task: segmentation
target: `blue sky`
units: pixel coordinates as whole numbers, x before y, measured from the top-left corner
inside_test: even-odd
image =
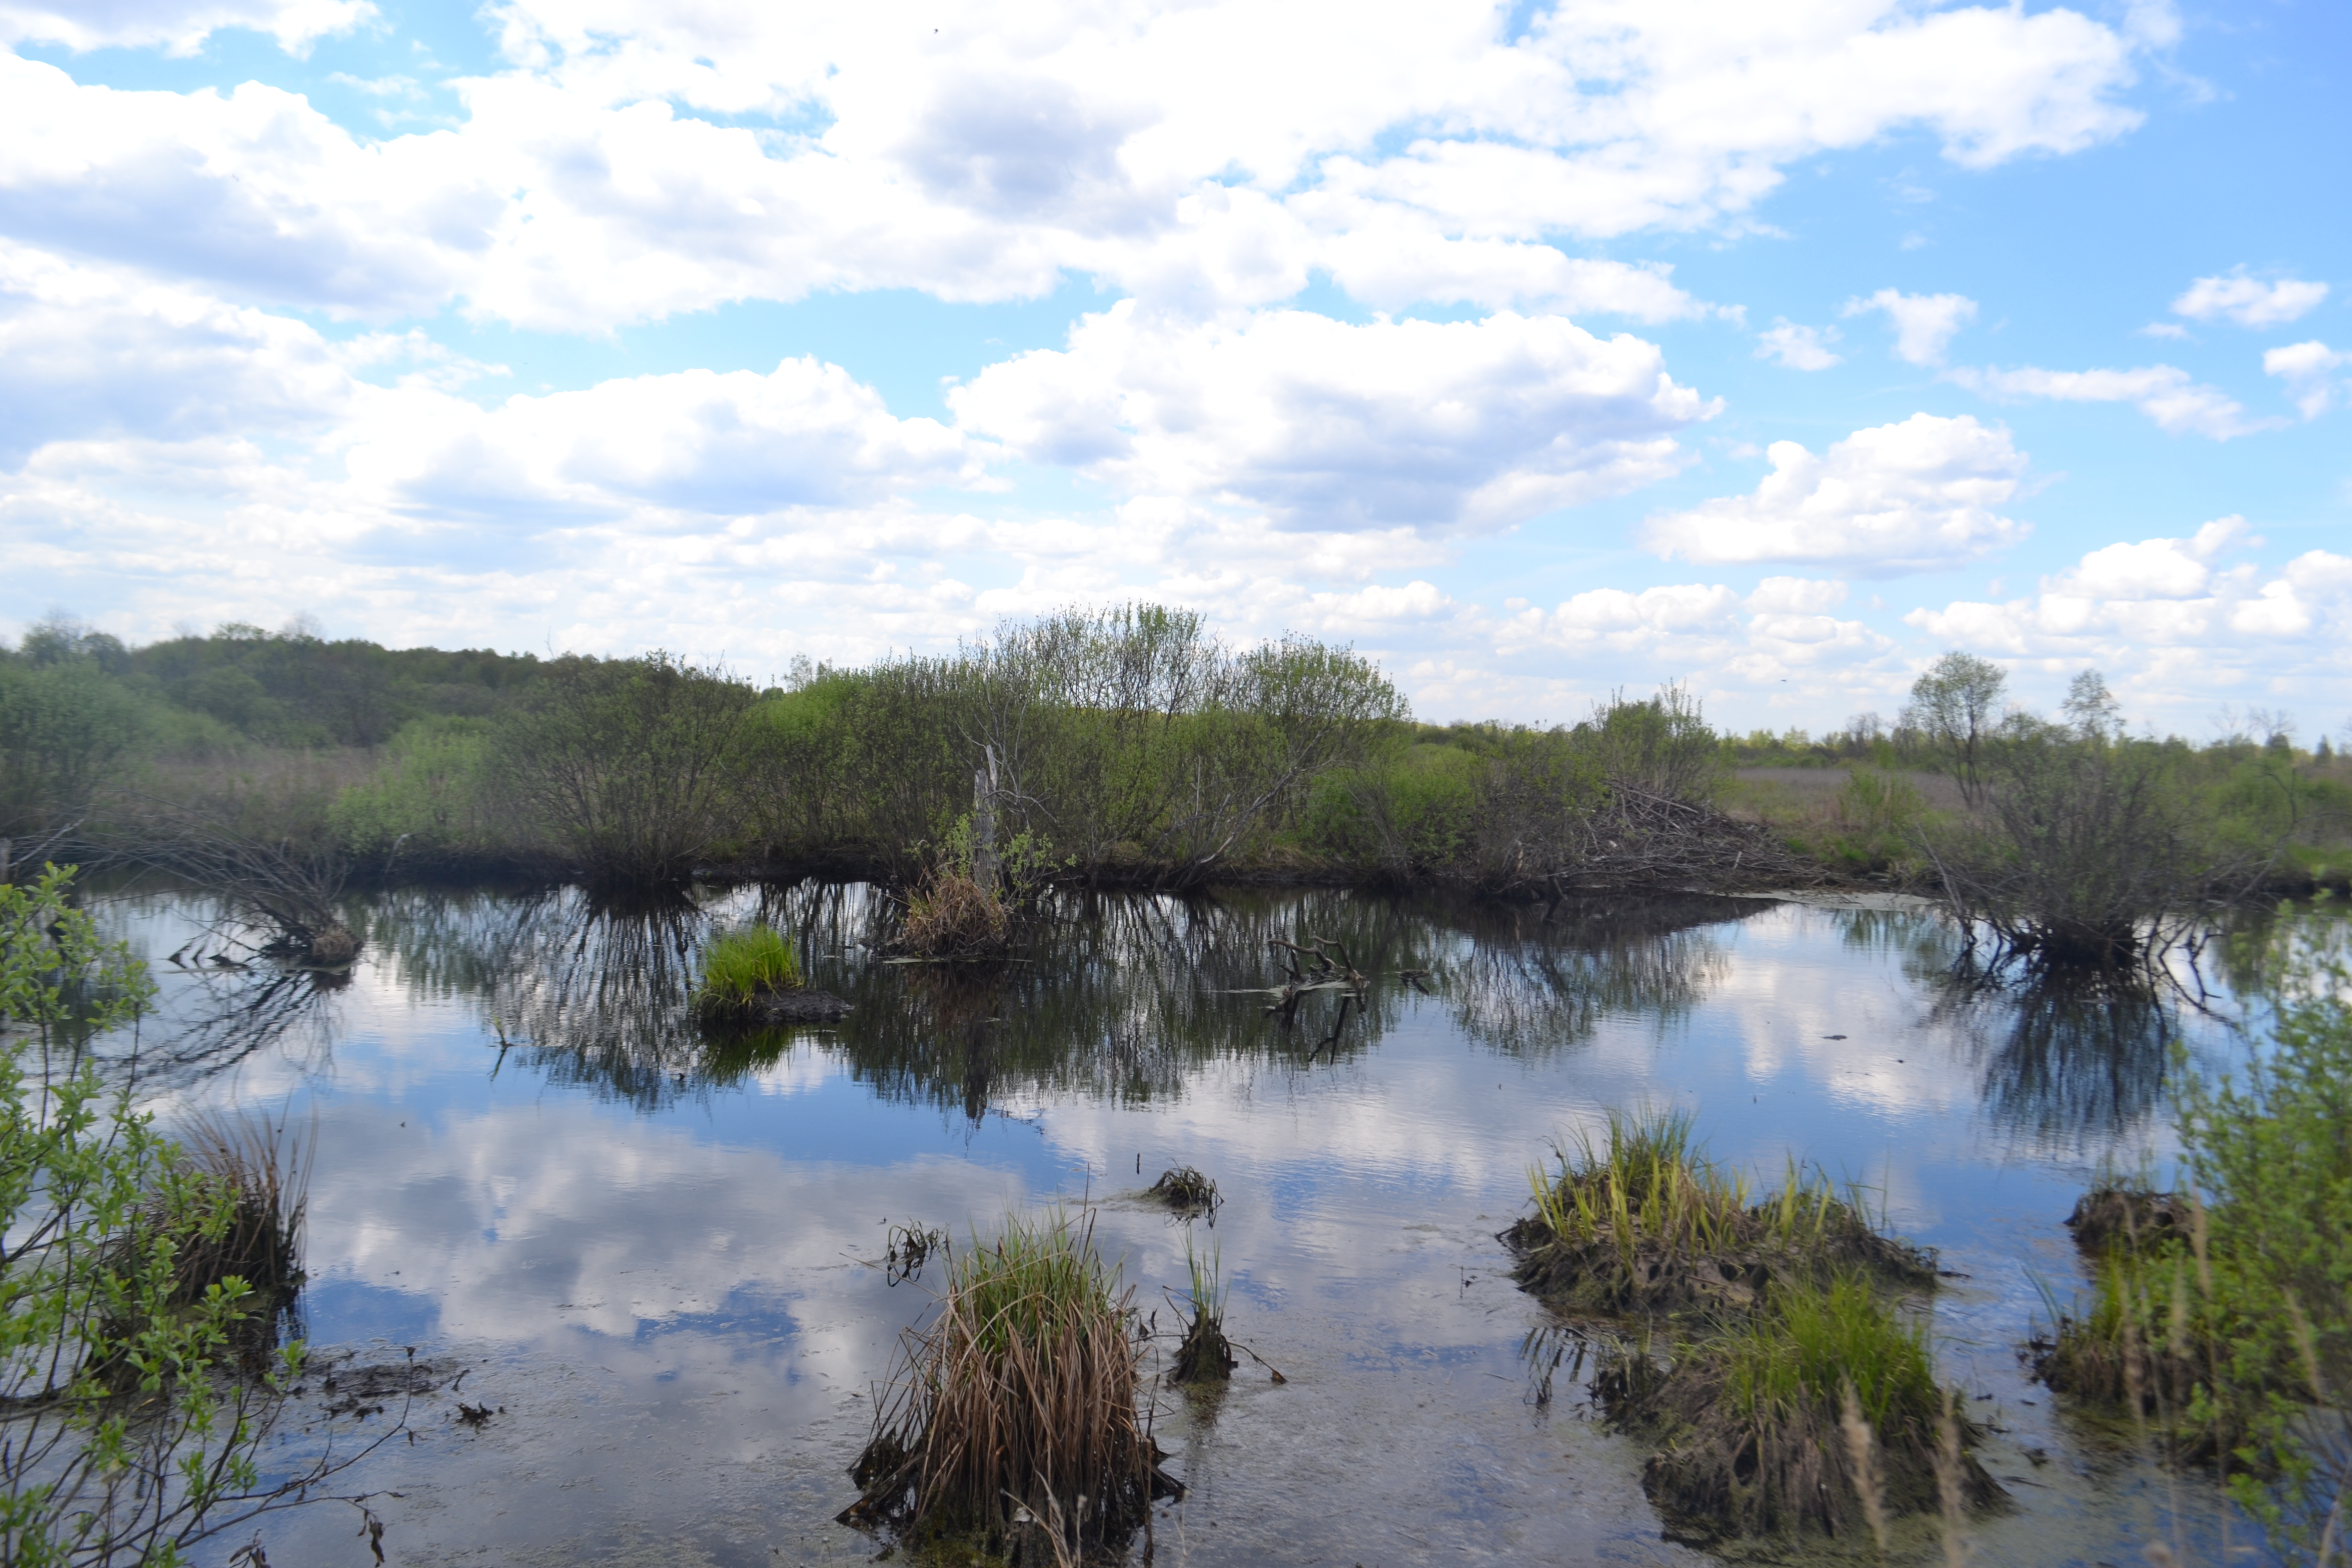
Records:
[[[766,676],[791,661],[945,647],[1013,616],[1138,596],[1196,605],[1235,640],[1304,631],[1375,653],[1428,718],[1565,719],[1612,689],[1687,679],[1725,723],[1820,730],[1896,708],[1921,666],[1953,646],[2001,659],[2024,700],[2047,705],[2075,669],[2101,668],[2137,721],[2199,735],[2260,712],[2312,739],[2352,726],[2352,220],[2346,208],[2352,18],[2341,5],[1753,4],[975,4],[926,13],[646,0],[518,0],[485,5],[325,0],[0,0],[0,630],[60,608],[128,637],[308,615],[332,635],[524,649],[678,650]]]

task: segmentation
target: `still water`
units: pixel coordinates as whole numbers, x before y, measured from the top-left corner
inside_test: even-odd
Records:
[[[844,1563],[871,1560],[883,1543],[836,1524],[878,1381],[929,1298],[880,1268],[891,1224],[988,1230],[1008,1209],[1091,1205],[1097,1238],[1164,1326],[1185,1278],[1185,1228],[1139,1194],[1164,1168],[1191,1163],[1218,1182],[1223,1207],[1193,1232],[1231,1281],[1228,1330],[1287,1378],[1279,1385],[1248,1360],[1221,1401],[1161,1398],[1158,1430],[1191,1494],[1155,1521],[1156,1560],[1183,1563],[1704,1563],[1666,1541],[1640,1489],[1641,1447],[1601,1427],[1564,1368],[1548,1401],[1525,1345],[1547,1316],[1512,1285],[1496,1234],[1526,1205],[1528,1165],[1612,1107],[1687,1107],[1716,1157],[1775,1182],[1791,1158],[1868,1186],[1897,1228],[1956,1271],[1931,1307],[1942,1368],[1998,1431],[1983,1456],[2018,1506],[1980,1528],[1980,1563],[2139,1563],[2151,1542],[2260,1562],[2198,1477],[2169,1477],[2063,1415],[2020,1372],[2015,1347],[2084,1279],[2060,1222],[2098,1170],[2166,1159],[2160,1087],[2174,1040],[2211,1064],[2238,1050],[2223,975],[2199,975],[2210,995],[2126,1005],[1957,988],[1952,931],[1924,909],[1692,898],[1541,911],[1309,890],[1073,901],[1024,962],[989,975],[886,961],[878,897],[857,885],[708,890],[672,909],[603,909],[579,892],[391,892],[364,903],[363,958],[348,980],[167,963],[213,912],[185,896],[116,894],[100,907],[164,984],[162,1011],[112,1046],[163,1119],[234,1103],[314,1129],[304,1320],[311,1345],[373,1363],[417,1357],[465,1381],[416,1401],[412,1428],[344,1484],[372,1492],[393,1563]],[[751,918],[795,932],[811,980],[856,1004],[844,1022],[713,1045],[685,1016],[698,942]],[[1288,1025],[1265,1014],[1272,938],[1335,937],[1376,981],[1368,1007],[1314,995]],[[366,1563],[355,1511],[330,1503],[278,1518],[261,1533],[273,1563]],[[315,1388],[299,1415],[310,1437],[368,1428],[322,1415]]]

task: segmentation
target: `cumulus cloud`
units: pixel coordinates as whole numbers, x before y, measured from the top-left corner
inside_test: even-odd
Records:
[[[299,53],[321,37],[344,33],[378,15],[369,0],[94,0],[60,5],[37,0],[0,0],[0,43],[37,42],[62,46],[78,52],[104,47],[164,47],[172,55],[194,55],[211,34],[226,27],[244,27],[270,34],[283,49]]]
[[[48,441],[120,437],[170,441],[314,431],[346,409],[353,392],[352,381],[333,346],[303,323],[219,301],[199,291],[86,267],[0,240],[0,467],[14,467]]]
[[[2266,351],[2263,361],[2265,374],[2284,380],[2305,419],[2315,418],[2327,410],[2340,388],[2332,373],[2352,365],[2352,352],[2334,351],[2322,342],[2315,340]]]
[[[1859,622],[1829,614],[1846,595],[1843,583],[1774,576],[1746,596],[1722,584],[1666,584],[1636,592],[1605,587],[1577,594],[1549,610],[1527,605],[1495,624],[1491,633],[1496,649],[1506,658],[1545,650],[1568,653],[1585,665],[1596,661],[1644,669],[1654,680],[1671,671],[1703,672],[1706,684],[1718,691],[1732,686],[1775,691],[1788,682],[1850,689],[1889,674],[1895,651],[1893,641]]]
[[[1842,363],[1842,357],[1828,346],[1841,337],[1835,327],[1814,327],[1790,323],[1784,319],[1759,334],[1758,357],[1771,357],[1786,367],[1801,371],[1825,370]]]
[[[1505,40],[1489,11],[1423,1],[1372,27],[1317,0],[1272,6],[1227,0],[1106,10],[1087,0],[979,4],[936,33],[868,7],[680,7],[637,0],[518,0],[489,10],[509,68],[457,83],[466,113],[455,128],[361,142],[294,96],[249,83],[232,93],[128,93],[79,86],[37,61],[0,61],[0,225],[45,244],[229,282],[242,297],[394,315],[445,301],[530,327],[594,330],[740,299],[797,299],[820,289],[914,288],[958,300],[1037,296],[1076,269],[1167,305],[1214,311],[1282,300],[1320,268],[1383,309],[1423,299],[1668,320],[1697,309],[1657,268],[1568,255],[1557,239],[1743,222],[1789,161],[1922,127],[1966,166],[2087,147],[2126,132],[2139,118],[2120,102],[2138,43],[2074,11],[1965,6],[1924,12],[1893,0],[1758,15],[1731,2],[1668,9],[1609,0],[1545,13],[1524,38]],[[169,40],[241,18],[298,40],[364,14],[337,0],[126,1],[101,13]],[[1,15],[70,18],[88,10],[0,0]],[[794,130],[713,121],[768,116]]]
[[[1888,287],[1867,297],[1850,298],[1841,313],[1848,317],[1873,311],[1885,312],[1895,325],[1897,336],[1895,351],[1898,357],[1913,364],[1927,366],[1942,364],[1949,342],[1979,312],[1977,301],[1958,294],[1906,295]]]
[[[949,396],[960,426],[1033,459],[1075,467],[1130,494],[1188,497],[1260,508],[1296,526],[1498,527],[1559,506],[1622,492],[1675,471],[1684,460],[1674,434],[1714,407],[1665,374],[1659,349],[1628,334],[1602,340],[1563,319],[1500,313],[1475,322],[1384,321],[1355,326],[1306,311],[1269,311],[1236,323],[1196,323],[1158,316],[1127,300],[1075,326],[1066,349],[1034,351],[989,367]]]
[[[226,94],[132,91],[82,86],[51,65],[0,53],[0,230],[21,241],[87,258],[107,258],[266,303],[287,303],[371,316],[430,310],[470,285],[509,215],[509,195],[499,188],[478,152],[446,132],[362,145],[294,94],[250,81]]]
[[[2028,463],[2004,427],[1986,427],[1969,416],[1948,418],[1920,413],[1903,422],[1858,431],[1817,456],[1797,442],[1775,442],[1767,452],[1772,469],[1751,495],[1715,499],[1691,510],[1654,516],[1643,527],[1644,546],[1661,555],[1706,563],[1804,561],[1843,563],[1869,573],[1897,573],[1956,564],[2021,540],[2026,527],[1995,511],[2017,494]]]
[[[2224,319],[2248,328],[2264,328],[2293,322],[2324,301],[2329,290],[2326,283],[2284,279],[2266,282],[2248,276],[2242,265],[2228,275],[2199,278],[2171,303],[2174,313],[2200,321]]]
[[[1962,368],[1948,374],[1957,384],[1995,397],[2038,397],[2063,401],[2130,403],[2168,434],[2196,434],[2221,441],[2274,426],[2277,421],[2250,418],[2239,403],[2216,387],[2195,382],[2185,370],[2160,364],[2147,367],[2063,372],[2027,366],[2011,370]]]
[[[2232,516],[2207,523],[2189,535],[2109,545],[2086,552],[2073,567],[2042,579],[2035,594],[1997,602],[1960,601],[1912,612],[1906,620],[1940,641],[1995,655],[2097,665],[2140,707],[2169,707],[2174,712],[2240,689],[2280,696],[2339,688],[2352,664],[2352,557],[2320,550],[2307,552],[2268,574],[2250,563],[2226,567],[2221,560],[2243,535],[2243,520]]]
[[[716,516],[758,515],[802,507],[853,505],[925,483],[972,483],[982,476],[965,439],[929,418],[896,419],[877,395],[833,364],[786,358],[771,374],[698,371],[606,381],[585,390],[514,398],[492,412],[452,397],[409,408],[394,428],[359,439],[349,458],[353,477],[414,505],[452,516],[530,510],[611,511],[644,505]]]

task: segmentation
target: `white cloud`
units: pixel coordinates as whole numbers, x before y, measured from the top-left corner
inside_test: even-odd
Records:
[[[1709,563],[1785,561],[1837,562],[1878,574],[1919,570],[1965,562],[2023,538],[2026,527],[1994,511],[2017,494],[2028,462],[2005,428],[1984,426],[1969,416],[1948,418],[1920,413],[1903,422],[1858,431],[1817,457],[1799,443],[1781,441],[1768,448],[1772,469],[1751,495],[1716,499],[1691,510],[1655,516],[1643,527],[1643,545],[1660,555]]]
[[[528,326],[587,331],[741,299],[795,300],[820,289],[915,288],[959,300],[1039,295],[1076,269],[1171,307],[1213,311],[1287,299],[1319,268],[1384,309],[1422,299],[1667,320],[1697,310],[1659,267],[1566,255],[1556,239],[1745,222],[1790,161],[1921,127],[1969,167],[2110,141],[2138,121],[2118,97],[2133,79],[2134,40],[2074,12],[1971,5],[1926,12],[1892,0],[1759,13],[1727,0],[1672,9],[1602,0],[1544,16],[1524,39],[1505,40],[1490,10],[1420,0],[1370,25],[1335,0],[1107,7],[1087,0],[972,5],[940,32],[874,7],[684,7],[635,0],[518,0],[490,10],[509,68],[454,83],[466,109],[457,127],[362,143],[295,96],[249,83],[231,93],[110,92],[26,59],[0,60],[0,226],[35,242],[226,282],[243,298],[392,315],[446,303]],[[239,16],[306,37],[362,14],[334,2],[125,5],[103,13],[176,40]],[[773,116],[797,130],[716,124],[703,115]]]
[[[1801,371],[1822,371],[1842,363],[1842,357],[1828,347],[1841,337],[1835,327],[1815,327],[1790,323],[1784,319],[1759,334],[1758,357],[1774,357],[1782,366]]]
[[[2352,556],[2311,550],[2268,575],[2251,564],[2222,566],[2219,559],[2242,536],[2243,520],[2232,517],[2207,523],[2188,538],[2159,538],[2106,546],[2085,553],[2074,566],[2042,580],[2037,593],[2002,602],[1959,601],[1907,615],[1909,624],[1944,643],[1998,656],[2042,660],[2053,668],[2094,665],[2105,671],[2136,709],[2167,710],[2168,722],[2235,692],[2266,699],[2339,691],[2352,661]]]
[[[1958,294],[1906,295],[1889,287],[1865,298],[1858,297],[1847,300],[1842,313],[1848,317],[1871,311],[1884,311],[1895,324],[1897,335],[1895,352],[1902,359],[1913,364],[1927,366],[1942,364],[1948,345],[1959,330],[1978,314],[1977,301]]]
[[[2192,433],[2221,441],[2274,426],[2278,421],[2249,418],[2241,405],[2216,387],[2194,382],[2186,371],[2162,364],[2139,368],[2060,372],[2025,366],[2012,370],[1965,368],[1949,373],[1949,379],[1961,385],[1996,397],[2041,397],[2064,401],[2131,403],[2168,434]]]
[[[2187,329],[2175,322],[2154,321],[2135,330],[2137,335],[2170,340],[2186,340],[2190,336]]]
[[[370,315],[427,311],[470,286],[510,212],[479,153],[451,133],[399,137],[364,147],[296,95],[250,81],[227,94],[130,91],[79,86],[56,67],[0,53],[0,230],[19,240],[216,286],[247,299]]]
[[[2250,328],[2266,328],[2294,321],[2324,301],[2329,290],[2326,283],[2286,279],[2266,282],[2247,276],[2243,266],[2228,275],[2199,278],[2172,302],[2173,312],[2200,321],[2222,318]]]
[[[100,268],[79,267],[0,239],[0,468],[13,467],[48,441],[125,436],[167,441],[211,437],[250,437],[322,427],[348,408],[354,386],[336,351],[307,325],[215,300],[199,292]]]
[[[1066,350],[1030,352],[990,367],[949,395],[960,426],[1032,459],[1074,467],[1134,495],[1184,497],[1263,509],[1297,526],[1501,526],[1556,507],[1622,492],[1674,472],[1684,460],[1674,434],[1714,407],[1667,376],[1657,347],[1625,334],[1603,341],[1562,318],[1499,314],[1476,322],[1382,321],[1359,327],[1299,310],[1265,312],[1232,324],[1198,324],[1155,315],[1129,300],[1073,327]]]
[[[164,47],[172,55],[194,55],[212,33],[226,27],[245,27],[270,34],[283,49],[299,53],[322,37],[347,32],[378,14],[369,0],[80,0],[65,5],[36,0],[0,0],[0,43],[32,41],[59,45],[78,52],[104,47]]]
[[[2352,352],[2335,351],[2315,340],[2266,351],[2263,360],[2265,374],[2284,379],[2305,419],[2315,418],[2327,410],[2340,386],[2331,378],[2332,373],[2352,365]]]
[[[425,507],[442,516],[549,512],[608,513],[643,505],[723,518],[859,504],[920,484],[971,484],[982,476],[964,438],[930,419],[895,419],[878,395],[832,365],[803,358],[784,360],[771,374],[698,371],[606,381],[585,390],[514,398],[490,413],[455,398],[412,400],[393,429],[358,438],[349,458],[353,478],[411,508]]]

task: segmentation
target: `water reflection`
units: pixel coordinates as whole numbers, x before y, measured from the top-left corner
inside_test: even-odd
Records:
[[[1951,972],[1941,982],[1931,1014],[1969,1043],[1979,1070],[1983,1106],[1995,1124],[2021,1134],[2058,1142],[2114,1137],[2144,1122],[2158,1107],[2178,1022],[2176,1001],[2137,977],[2116,980],[2042,974],[2016,986],[2001,987],[1963,972]]]
[[[1460,1032],[1496,1051],[1523,1058],[1575,1048],[1610,1015],[1685,1015],[1721,981],[1728,959],[1710,929],[1756,912],[1756,902],[1697,897],[1520,907],[1365,897],[1332,890],[1185,898],[1070,896],[1039,925],[1016,963],[986,967],[902,963],[881,954],[888,906],[866,887],[804,881],[630,908],[564,888],[516,896],[413,891],[384,897],[370,912],[367,932],[418,995],[474,997],[499,1049],[499,1070],[529,1070],[655,1110],[772,1068],[804,1031],[708,1032],[687,1013],[699,944],[717,928],[754,919],[793,933],[813,982],[852,1001],[853,1014],[819,1032],[859,1081],[887,1099],[932,1104],[977,1121],[1009,1100],[1070,1094],[1135,1105],[1178,1096],[1202,1062],[1235,1057],[1292,1070],[1350,1061],[1375,1048],[1426,996],[1451,1013]],[[1310,993],[1296,1009],[1269,1010],[1268,993],[1283,975],[1271,943],[1308,937],[1339,944],[1370,981],[1360,993]]]

